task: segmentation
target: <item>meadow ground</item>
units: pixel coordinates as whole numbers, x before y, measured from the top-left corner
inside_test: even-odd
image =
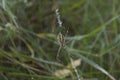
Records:
[[[120,14],[120,5],[119,7],[120,0],[0,0],[0,80],[119,80],[120,78]],[[60,22],[62,22],[62,27],[60,27]],[[55,14],[56,8],[58,10]],[[58,52],[60,54],[56,57]],[[60,50],[60,52],[57,51]]]

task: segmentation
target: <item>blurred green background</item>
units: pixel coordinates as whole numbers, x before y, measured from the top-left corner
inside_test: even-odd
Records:
[[[3,80],[87,80],[120,80],[120,48],[119,50],[120,44],[120,20],[119,16],[120,11],[119,0],[104,0],[106,1],[100,0],[0,0],[0,79]],[[59,26],[55,12],[56,9],[59,9],[60,18],[63,23],[63,27],[62,31],[65,36],[65,48],[62,48],[60,54],[59,59],[60,61],[57,60],[56,57],[59,47],[56,39],[58,34],[60,30]],[[68,68],[67,65],[70,66],[72,63],[71,58],[74,64],[74,60],[81,59],[82,63],[77,66]],[[53,74],[59,70],[63,70],[61,69],[66,69],[70,71],[70,73],[63,73],[63,75],[60,74],[57,76]]]

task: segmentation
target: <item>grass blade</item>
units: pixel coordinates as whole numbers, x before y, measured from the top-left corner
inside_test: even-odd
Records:
[[[115,80],[117,80],[111,75],[109,74],[111,73],[109,73],[104,69],[100,66],[91,60],[85,57],[79,53],[71,53],[71,49],[67,48],[67,50],[66,48],[67,52],[71,54],[79,57],[89,64],[103,73],[107,75],[110,79]]]

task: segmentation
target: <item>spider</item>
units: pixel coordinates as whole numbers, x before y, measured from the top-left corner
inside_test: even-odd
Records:
[[[65,40],[64,36],[60,31],[57,36],[57,41],[59,45],[59,48],[57,54],[57,59],[58,59],[61,49],[65,47]]]
[[[69,28],[68,28],[65,36],[60,32],[58,33],[57,37],[57,41],[59,45],[59,47],[56,58],[58,59],[60,54],[61,49],[64,48],[65,50],[65,44],[69,43],[65,41],[65,37],[67,35],[68,31]]]

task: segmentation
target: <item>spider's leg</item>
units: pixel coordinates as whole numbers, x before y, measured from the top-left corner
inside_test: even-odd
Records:
[[[60,46],[57,53],[57,56],[56,57],[58,61],[59,59],[60,52],[62,47]]]

